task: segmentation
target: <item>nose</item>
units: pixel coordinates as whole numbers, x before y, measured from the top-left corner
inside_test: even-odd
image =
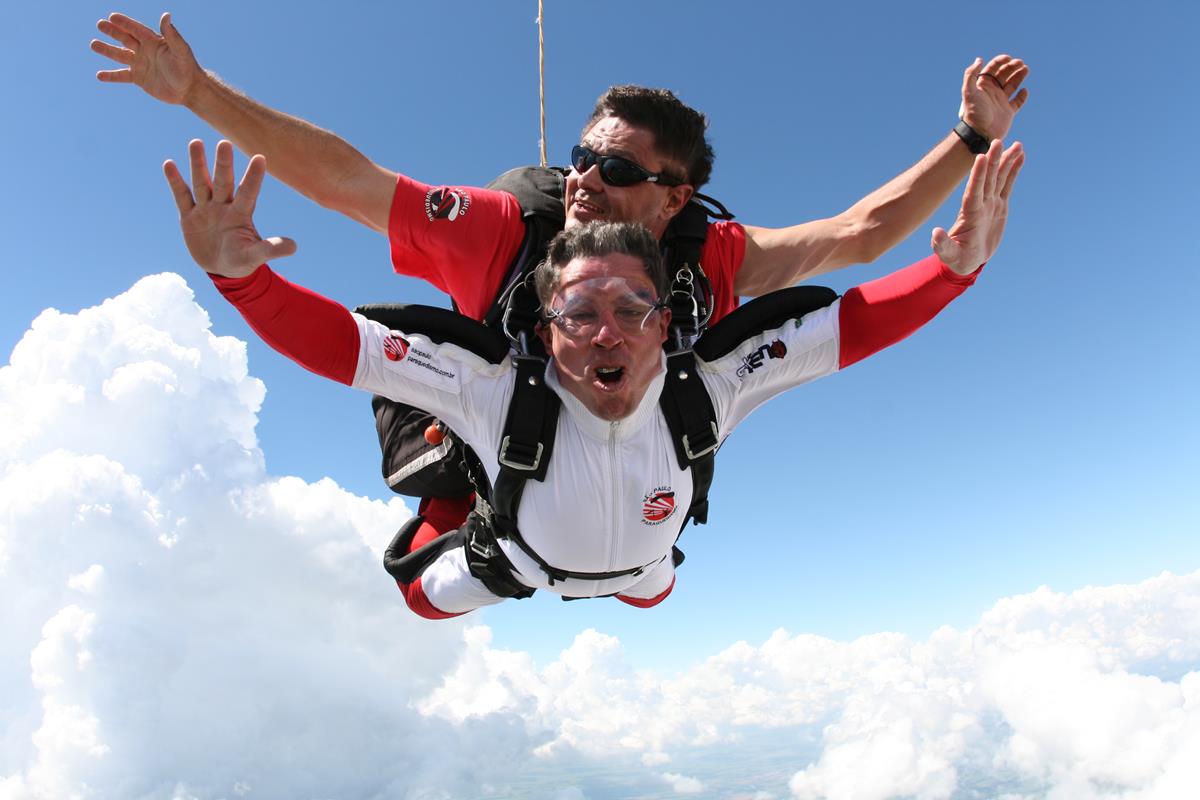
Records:
[[[598,328],[592,338],[592,343],[600,348],[611,349],[623,343],[623,333],[617,324],[613,311],[602,312]]]
[[[577,183],[591,193],[596,193],[603,190],[605,185],[601,177],[599,164],[594,163],[589,168],[582,172],[575,170],[578,176]]]

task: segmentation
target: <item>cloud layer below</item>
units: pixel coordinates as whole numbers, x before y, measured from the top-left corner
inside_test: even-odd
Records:
[[[248,373],[244,343],[215,335],[183,278],[167,274],[147,277],[119,297],[72,315],[49,310],[38,317],[0,374],[0,674],[0,798],[452,797],[492,793],[566,799],[647,796],[774,798],[1185,798],[1200,784],[1200,573],[1060,594],[1046,589],[1000,601],[969,630],[941,629],[921,643],[887,632],[845,643],[781,630],[760,644],[738,643],[675,676],[658,676],[627,663],[617,638],[586,630],[548,666],[492,642],[489,629],[466,622],[424,623],[408,615],[378,564],[383,544],[410,512],[398,499],[385,503],[351,495],[327,479],[314,483],[266,474],[254,431],[265,387]]]

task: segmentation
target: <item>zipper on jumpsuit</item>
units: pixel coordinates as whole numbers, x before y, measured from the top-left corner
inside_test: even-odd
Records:
[[[619,550],[618,541],[620,534],[618,520],[622,517],[619,505],[620,494],[619,487],[621,477],[618,473],[619,462],[617,456],[617,436],[621,423],[620,421],[613,421],[609,423],[608,440],[609,470],[610,468],[612,498],[609,505],[610,545],[606,570],[615,570],[616,555]]]

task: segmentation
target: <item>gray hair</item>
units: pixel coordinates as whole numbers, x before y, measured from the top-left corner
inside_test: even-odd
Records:
[[[576,258],[602,257],[613,254],[625,254],[641,260],[659,298],[667,295],[668,281],[659,243],[647,229],[640,224],[623,222],[592,222],[562,231],[551,240],[545,259],[535,268],[534,278],[538,297],[543,306],[547,305],[560,284],[562,269]]]

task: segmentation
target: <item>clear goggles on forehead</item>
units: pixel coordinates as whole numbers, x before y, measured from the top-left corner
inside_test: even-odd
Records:
[[[653,314],[665,307],[665,303],[654,298],[652,291],[648,287],[631,285],[625,278],[595,278],[578,282],[558,291],[544,312],[546,319],[571,337],[589,337],[595,335],[603,324],[612,324],[626,334],[636,334],[644,330]]]

